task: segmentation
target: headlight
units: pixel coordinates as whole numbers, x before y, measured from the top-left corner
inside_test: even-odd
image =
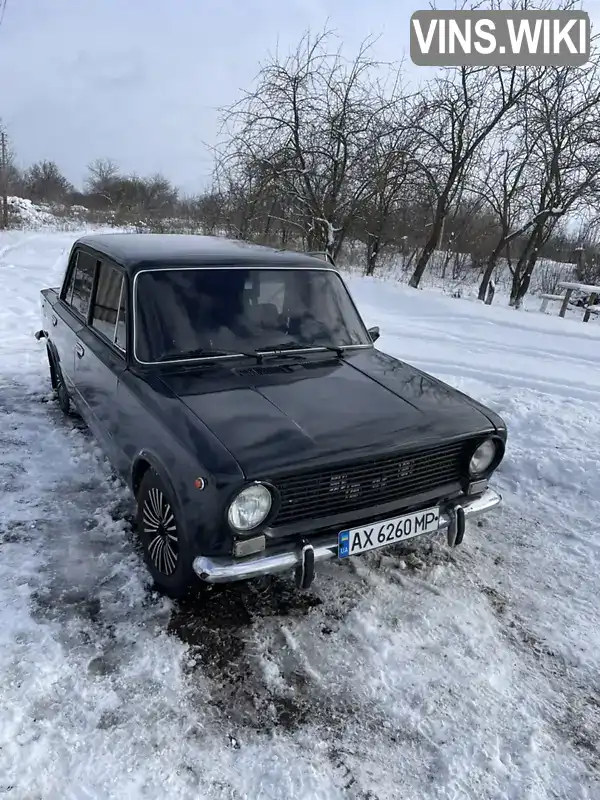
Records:
[[[261,484],[254,484],[241,490],[231,503],[228,512],[228,522],[233,529],[239,531],[248,531],[254,529],[264,521],[270,512],[272,504],[272,498],[271,493],[267,487]]]
[[[476,449],[471,458],[469,465],[469,472],[471,476],[475,477],[483,474],[487,471],[494,460],[496,455],[496,446],[493,440],[487,439]]]

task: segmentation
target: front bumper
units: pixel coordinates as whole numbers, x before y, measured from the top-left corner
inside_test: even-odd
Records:
[[[193,563],[193,569],[200,579],[208,583],[224,583],[244,580],[288,570],[303,568],[305,562],[307,545],[306,541],[301,544],[286,543],[243,558],[198,556]],[[447,531],[449,545],[460,544],[464,530],[464,521],[489,512],[501,502],[501,495],[493,489],[488,488],[482,494],[469,497],[463,497],[446,505],[442,512],[438,531]],[[337,535],[328,535],[312,538],[308,546],[312,549],[311,562],[314,556],[314,563],[337,557],[338,547]]]

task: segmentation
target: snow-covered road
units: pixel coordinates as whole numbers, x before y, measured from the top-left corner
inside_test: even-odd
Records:
[[[600,325],[476,304],[367,279],[351,279],[351,289],[369,324],[380,324],[383,334],[378,346],[435,374],[500,411],[509,424],[509,450],[496,482],[505,496],[501,511],[468,531],[463,547],[452,553],[441,542],[416,544],[404,553],[367,556],[348,565],[327,564],[309,594],[298,594],[286,579],[215,591],[208,601],[178,605],[152,594],[127,521],[132,501],[81,424],[65,420],[50,399],[44,350],[31,335],[39,326],[39,290],[61,280],[57,260],[75,234],[13,233],[0,237],[0,797],[39,800],[140,798],[420,800],[424,798],[534,800],[600,798],[600,472]]]

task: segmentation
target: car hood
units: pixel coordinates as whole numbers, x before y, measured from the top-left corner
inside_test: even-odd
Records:
[[[218,438],[234,457],[247,477],[265,477],[290,468],[325,465],[333,462],[394,451],[400,448],[426,445],[497,430],[484,407],[454,389],[411,366],[373,348],[349,352],[341,359],[330,356],[290,361],[266,362],[263,366],[247,365],[233,369],[222,362],[218,365],[163,375],[163,382]]]

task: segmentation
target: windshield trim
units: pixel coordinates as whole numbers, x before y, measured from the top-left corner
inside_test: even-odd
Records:
[[[132,303],[133,357],[136,363],[145,366],[159,366],[234,359],[247,357],[244,353],[221,355],[204,356],[158,361],[146,361],[139,359],[137,354],[138,336],[137,305],[137,282],[140,275],[147,273],[216,269],[215,265],[208,263],[200,266],[176,266],[142,269],[136,272],[133,279]],[[228,266],[227,269],[236,270],[308,271],[329,272],[336,274],[342,283],[347,293],[349,299],[363,327],[366,338],[370,337],[363,319],[342,276],[338,270],[331,267],[309,267],[287,266],[269,263],[257,265],[241,264]],[[284,353],[329,352],[328,347],[316,346],[311,348],[285,349]],[[340,345],[339,350],[373,349],[374,344],[370,342],[364,344]],[[266,355],[280,352],[277,350],[256,350],[257,353]]]

